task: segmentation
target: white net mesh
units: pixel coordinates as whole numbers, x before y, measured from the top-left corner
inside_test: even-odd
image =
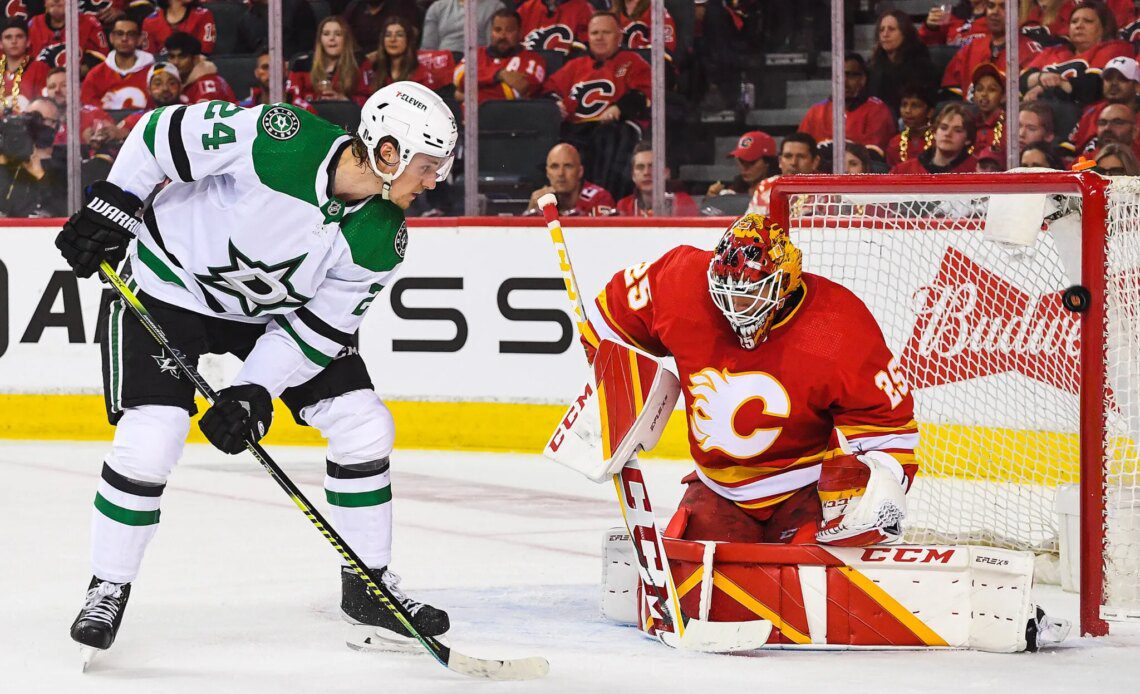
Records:
[[[1054,503],[1059,486],[1080,482],[1080,318],[1062,306],[1062,292],[1081,281],[1081,195],[1018,196],[1010,193],[946,195],[884,188],[884,195],[798,194],[789,198],[791,239],[803,250],[804,270],[837,280],[858,294],[877,318],[891,349],[898,355],[914,391],[921,441],[917,454],[921,471],[909,496],[908,541],[919,543],[981,543],[1040,552],[1058,552],[1058,519]],[[1107,297],[1108,424],[1105,455],[1107,536],[1104,557],[1107,612],[1140,611],[1140,474],[1135,442],[1140,439],[1140,190],[1140,184],[1131,182],[1112,187],[1108,230]],[[989,231],[1024,231],[1021,245],[995,241],[986,230],[987,213],[993,216]]]

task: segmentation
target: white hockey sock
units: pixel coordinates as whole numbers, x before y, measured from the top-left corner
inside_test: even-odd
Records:
[[[390,476],[388,458],[382,460],[344,467],[328,460],[325,482],[326,498],[330,505],[331,520],[335,529],[356,552],[368,567],[378,568],[387,566],[391,559],[392,515]]]

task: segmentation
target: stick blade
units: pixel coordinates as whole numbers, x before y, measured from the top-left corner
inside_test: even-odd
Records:
[[[471,677],[502,681],[519,680],[529,680],[541,678],[547,675],[549,671],[549,662],[543,657],[532,657],[516,659],[497,660],[473,658],[453,651],[447,663],[448,668],[457,672]]]
[[[678,649],[714,653],[726,653],[755,650],[760,648],[767,642],[773,627],[771,621],[761,620],[738,622],[712,622],[694,619],[690,619],[685,627],[683,637],[677,637],[674,633],[663,632],[659,636],[664,643]]]

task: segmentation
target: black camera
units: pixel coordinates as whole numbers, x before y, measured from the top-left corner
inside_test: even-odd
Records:
[[[9,161],[16,162],[25,161],[31,157],[34,147],[31,131],[32,120],[28,115],[20,114],[9,114],[0,120],[0,155],[4,155]]]

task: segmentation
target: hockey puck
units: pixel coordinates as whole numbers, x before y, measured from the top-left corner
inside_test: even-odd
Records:
[[[1062,305],[1068,310],[1073,312],[1082,313],[1087,311],[1091,302],[1091,295],[1089,291],[1086,287],[1079,285],[1074,285],[1063,291],[1062,298]]]

